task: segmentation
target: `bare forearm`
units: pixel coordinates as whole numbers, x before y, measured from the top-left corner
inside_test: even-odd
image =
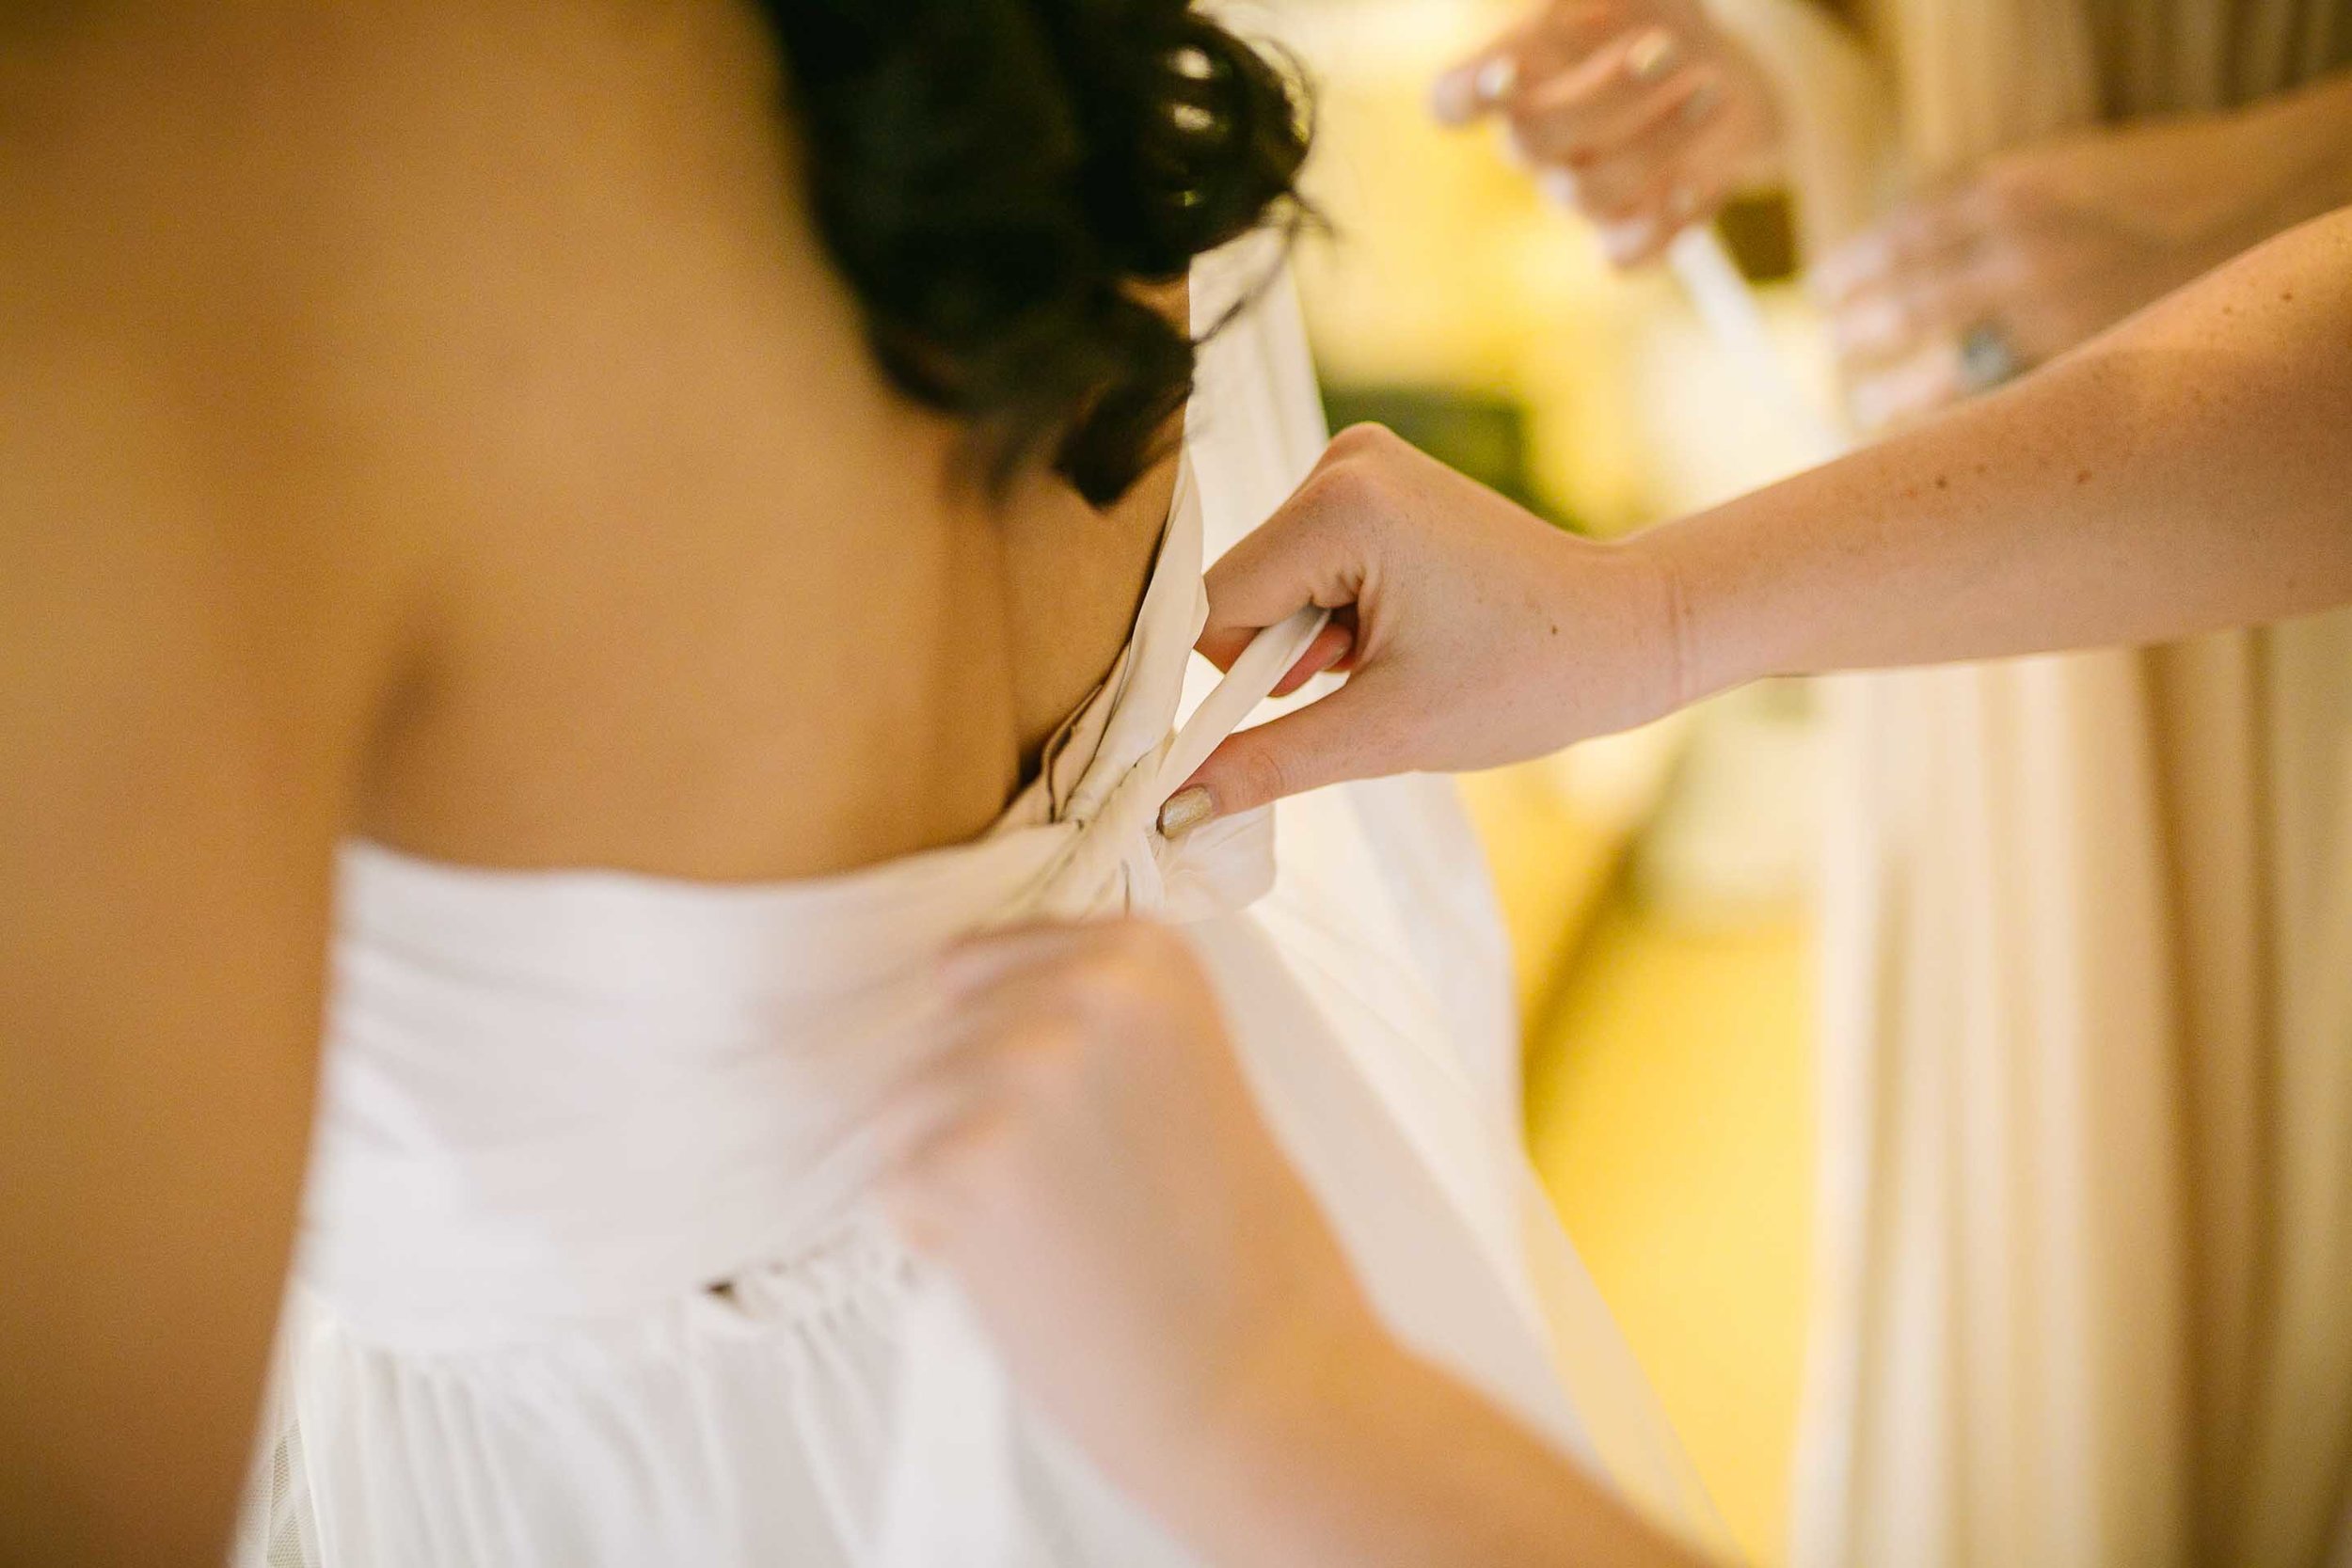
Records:
[[[2255,215],[2262,227],[2246,236],[2247,245],[2342,207],[2352,206],[2352,70],[2341,70],[2291,94],[2265,100],[2236,112],[2240,135],[2288,150],[2280,176]]]
[[[1476,1563],[1487,1568],[1699,1568],[1702,1560],[1654,1529],[1581,1471],[1460,1384],[1382,1339],[1336,1358],[1206,1440],[1174,1468],[1166,1505],[1178,1525],[1214,1560],[1239,1568],[1317,1568],[1336,1561],[1375,1568]]]
[[[1895,666],[2158,641],[2282,619],[2352,602],[2352,212],[2293,231],[2009,390],[1914,432],[1711,512],[1641,535],[1636,546],[1663,562],[1682,593],[1686,689],[1693,696],[1761,675]]]

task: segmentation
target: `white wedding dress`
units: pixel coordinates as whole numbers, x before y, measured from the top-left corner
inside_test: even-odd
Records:
[[[906,1257],[862,1199],[876,1169],[864,1128],[936,1033],[927,958],[951,936],[1020,916],[1145,910],[1185,924],[1215,977],[1267,1117],[1329,1211],[1383,1313],[1408,1340],[1478,1384],[1671,1523],[1704,1533],[1706,1508],[1644,1383],[1524,1168],[1498,1086],[1502,979],[1469,842],[1422,784],[1333,792],[1281,807],[1283,844],[1303,849],[1276,885],[1275,817],[1263,812],[1163,840],[1155,811],[1210,746],[1255,708],[1314,623],[1272,631],[1179,727],[1200,616],[1204,531],[1227,542],[1288,491],[1320,445],[1321,425],[1286,290],[1277,287],[1210,347],[1171,518],[1127,650],[1051,746],[1041,774],[982,839],[837,878],[764,887],[706,885],[601,871],[508,873],[426,863],[358,843],[343,854],[322,1104],[272,1395],[237,1560],[246,1568],[1152,1568],[1192,1561],[1022,1406],[946,1283]],[[1223,256],[1199,269],[1196,313],[1216,314],[1247,262]]]

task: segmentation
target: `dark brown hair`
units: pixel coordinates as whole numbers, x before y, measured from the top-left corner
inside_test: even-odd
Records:
[[[975,453],[991,483],[1044,456],[1098,504],[1120,495],[1155,456],[1154,442],[1190,388],[1195,348],[1187,334],[1136,297],[1137,285],[1179,279],[1194,257],[1264,223],[1292,220],[1307,137],[1300,103],[1282,71],[1184,0],[762,0],[783,51],[820,235],[863,305],[869,338],[885,371],[910,395],[968,421]]]

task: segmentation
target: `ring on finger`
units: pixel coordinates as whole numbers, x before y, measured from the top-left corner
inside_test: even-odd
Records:
[[[1635,82],[1649,84],[1661,80],[1674,68],[1680,56],[1680,47],[1673,32],[1662,26],[1653,26],[1639,34],[1628,47],[1625,61],[1628,72]]]
[[[1479,68],[1473,80],[1473,90],[1479,100],[1487,104],[1499,104],[1512,93],[1518,83],[1518,64],[1516,55],[1502,55],[1490,59]]]
[[[2022,359],[2009,337],[1996,323],[1979,320],[1963,333],[1958,347],[1961,380],[1971,394],[1981,394],[2015,378],[2024,368]]]

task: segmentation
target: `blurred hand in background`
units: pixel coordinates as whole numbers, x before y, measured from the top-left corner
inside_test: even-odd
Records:
[[[1870,433],[1909,422],[2051,359],[2292,224],[2326,210],[2341,194],[2344,158],[2314,158],[2331,139],[2318,133],[2333,99],[2352,100],[2344,79],[2282,107],[2158,120],[2056,137],[1991,158],[1967,178],[1900,210],[1821,259],[1813,271],[1814,288],[1830,317],[1856,424]]]
[[[1771,83],[1743,47],[1711,22],[1696,0],[1552,0],[1439,78],[1433,92],[1433,110],[1445,123],[1466,124],[1489,116],[1501,119],[1511,146],[1534,169],[1550,197],[1597,224],[1605,251],[1620,268],[1654,260],[1680,229],[1711,218],[1728,197],[1766,169],[1777,154],[1781,132]]]
[[[1381,1347],[1386,1339],[1323,1212],[1263,1121],[1207,975],[1184,937],[1157,922],[1021,925],[960,942],[944,965],[946,1050],[898,1095],[895,1123],[879,1141],[904,1150],[883,1191],[903,1239],[954,1272],[1025,1393],[1124,1484],[1148,1491],[1172,1481],[1177,1458],[1232,1436],[1222,1424]]]

